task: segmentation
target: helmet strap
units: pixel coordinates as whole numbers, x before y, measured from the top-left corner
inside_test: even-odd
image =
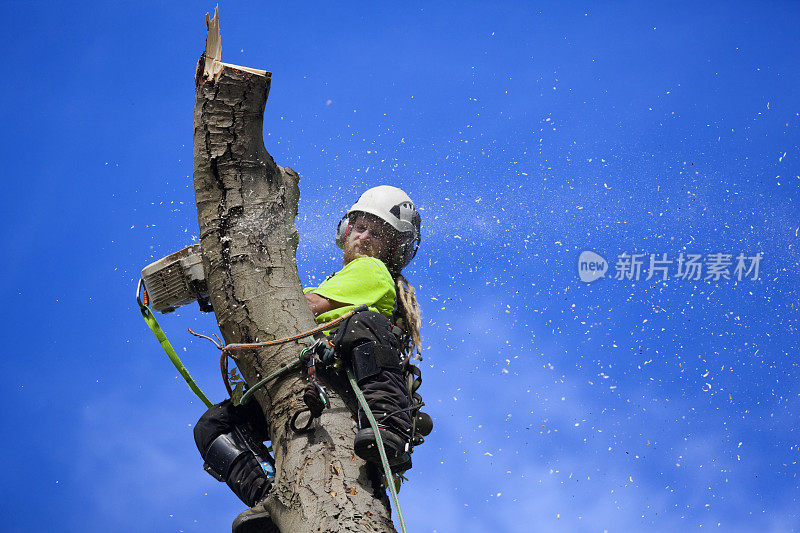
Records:
[[[391,253],[389,255],[389,259],[392,264],[392,268],[398,265],[402,265],[404,258],[397,257],[397,253],[401,246],[402,239],[398,236],[395,240]],[[402,266],[397,269],[398,274],[402,268]]]

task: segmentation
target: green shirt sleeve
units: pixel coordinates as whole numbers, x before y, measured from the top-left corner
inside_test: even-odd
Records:
[[[349,305],[323,313],[317,317],[317,322],[322,323],[335,319],[357,306],[364,305],[391,318],[394,306],[395,294],[394,282],[385,265],[378,259],[371,257],[359,257],[349,263],[341,270],[323,282],[319,287],[313,288],[303,292],[313,292],[327,299],[343,303]]]

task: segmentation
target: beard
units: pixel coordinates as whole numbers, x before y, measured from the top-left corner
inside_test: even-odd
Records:
[[[346,241],[344,246],[343,261],[344,265],[345,265],[354,260],[361,257],[374,257],[385,262],[384,258],[380,257],[378,250],[374,249],[372,246],[354,243],[355,242]]]

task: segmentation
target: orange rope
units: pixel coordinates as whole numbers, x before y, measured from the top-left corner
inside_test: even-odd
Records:
[[[274,346],[290,342],[313,335],[319,332],[324,331],[353,315],[356,309],[352,309],[340,317],[319,326],[309,331],[285,338],[256,343],[233,343],[226,345],[221,348],[224,351]]]
[[[223,380],[224,385],[228,394],[228,396],[232,398],[232,390],[229,379],[228,372],[228,352],[222,351],[220,359],[220,369]]]
[[[326,330],[348,318],[354,314],[357,308],[355,308],[335,319],[306,332],[300,333],[286,338],[256,343],[232,343],[224,346],[205,335],[196,333],[189,328],[189,332],[195,336],[206,339],[214,343],[217,348],[221,350],[220,365],[220,369],[224,385],[229,396],[233,396],[228,376],[228,357],[237,358],[230,352],[233,350],[249,349],[274,346],[287,343],[307,337]]]

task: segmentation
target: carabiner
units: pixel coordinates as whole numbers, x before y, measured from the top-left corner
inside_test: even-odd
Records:
[[[297,411],[292,417],[290,422],[290,426],[293,431],[297,433],[305,433],[311,431],[311,426],[314,420],[314,416],[311,416],[309,408],[304,408]],[[305,413],[303,412],[308,412],[309,414],[308,420],[304,426],[298,428],[296,424],[298,418],[300,414]]]
[[[137,285],[136,294],[136,299],[139,306],[141,312],[143,316],[147,316],[150,311],[148,306],[148,302],[149,298],[147,292],[146,287],[144,287],[144,282],[141,277]],[[144,303],[142,300],[142,295],[144,295]]]

